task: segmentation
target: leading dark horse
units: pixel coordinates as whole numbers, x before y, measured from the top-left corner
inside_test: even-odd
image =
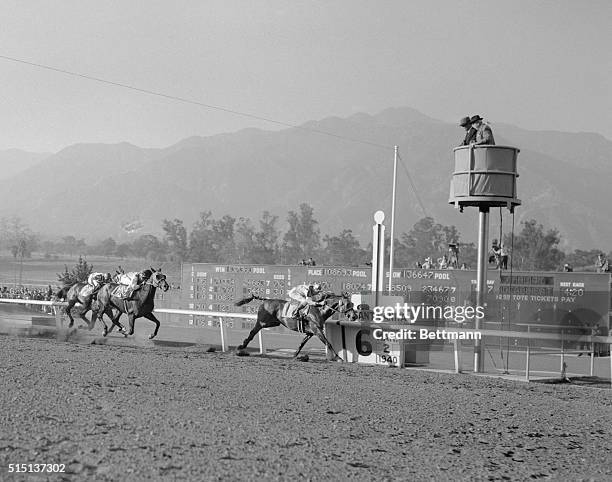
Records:
[[[154,309],[154,299],[157,287],[166,292],[169,288],[166,277],[160,270],[154,271],[151,276],[138,290],[134,292],[133,299],[128,301],[113,295],[113,293],[118,284],[114,283],[110,283],[103,286],[100,290],[97,297],[98,308],[94,314],[100,313],[100,319],[104,324],[104,337],[109,332],[102,318],[103,313],[107,315],[115,325],[119,327],[120,331],[124,332],[123,326],[118,322],[121,315],[125,313],[128,315],[129,325],[129,329],[126,335],[133,335],[135,319],[143,317],[148,319],[156,324],[155,330],[148,338],[152,339],[157,335],[160,323],[152,312]]]
[[[336,295],[332,293],[323,293],[313,298],[321,308],[310,305],[301,322],[292,318],[282,317],[285,305],[290,302],[282,299],[274,299],[262,298],[252,294],[252,295],[235,303],[237,307],[248,303],[255,299],[263,300],[263,303],[259,306],[255,325],[245,340],[237,348],[238,352],[243,351],[262,328],[276,327],[282,325],[291,330],[306,334],[293,357],[297,357],[304,346],[312,336],[316,335],[328,349],[328,356],[332,361],[340,358],[324,335],[324,322],[335,313],[339,313],[354,321],[358,317],[348,294]]]

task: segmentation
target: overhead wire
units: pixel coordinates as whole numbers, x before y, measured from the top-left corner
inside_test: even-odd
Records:
[[[25,60],[5,55],[0,54],[1,59],[80,78],[130,90],[167,99],[223,112],[291,128],[348,141],[371,146],[391,151],[394,150],[394,146],[390,146],[362,139],[357,139],[350,137],[336,134],[318,129],[311,128],[261,116],[203,102],[174,95],[143,88],[94,76],[35,62]],[[398,152],[398,158],[407,176],[418,203],[425,216],[429,216],[420,197],[410,174]]]
[[[415,185],[409,172],[403,161],[398,151],[398,158],[406,174],[411,185],[416,198],[419,205],[425,216],[425,217],[429,217],[429,216],[421,200]]]
[[[344,140],[363,144],[388,150],[393,150],[395,146],[389,146],[366,140],[353,138],[303,126],[293,124],[250,113],[247,113],[224,107],[210,104],[195,100],[138,87],[131,85],[76,72],[47,65],[16,58],[0,54],[0,59],[6,60],[31,66],[56,72],[93,81],[102,83],[168,99],[224,112],[274,124],[319,134]]]

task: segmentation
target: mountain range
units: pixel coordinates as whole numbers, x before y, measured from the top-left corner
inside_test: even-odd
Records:
[[[462,214],[448,204],[449,184],[453,169],[453,149],[463,137],[463,130],[456,125],[429,117],[411,108],[391,108],[376,115],[356,114],[346,118],[333,117],[278,131],[250,129],[207,137],[190,137],[164,149],[141,148],[128,143],[112,144],[75,144],[54,154],[33,154],[13,150],[0,152],[0,217],[19,215],[35,232],[57,236],[73,235],[91,240],[111,236],[120,241],[145,233],[160,234],[162,219],[182,219],[189,230],[201,211],[210,210],[217,219],[226,214],[251,218],[256,225],[264,209],[279,216],[279,229],[284,230],[288,210],[297,211],[301,202],[311,204],[323,233],[335,234],[351,228],[365,248],[371,238],[374,211],[383,209],[390,220],[394,145],[399,146],[395,232],[397,236],[427,214],[440,224],[456,224],[466,242],[477,239],[477,210],[468,208]],[[492,124],[497,144],[520,147],[518,191],[523,204],[515,210],[515,232],[520,231],[520,221],[535,218],[546,227],[560,230],[564,248],[609,249],[612,227],[607,221],[606,207],[612,200],[609,183],[612,173],[612,142],[598,134],[533,131],[506,124]],[[496,208],[491,215],[491,238],[498,237],[501,216]],[[503,232],[511,230],[512,217],[503,209]],[[125,226],[143,226],[136,231]]]

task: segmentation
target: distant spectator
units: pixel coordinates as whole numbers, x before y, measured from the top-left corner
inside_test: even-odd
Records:
[[[307,266],[316,266],[316,264],[313,258],[311,256],[306,262]]]
[[[448,267],[448,259],[445,253],[443,256],[437,259],[438,267],[438,269],[447,269]]]
[[[573,268],[570,264],[566,263],[565,262],[563,269],[564,272],[573,272]]]
[[[489,259],[489,263],[495,263],[495,269],[499,268],[500,267],[501,259],[501,249],[499,245],[498,244],[498,239],[493,239]]]
[[[448,258],[449,258],[448,264],[449,268],[457,269],[459,265],[458,262],[458,258],[459,250],[457,244],[453,243],[449,243],[449,254]]]
[[[597,263],[597,272],[608,272],[610,271],[609,266],[609,262],[607,257],[604,253],[600,253],[598,256]]]
[[[422,267],[423,267],[421,263],[417,260],[416,262],[415,260],[415,268],[418,269],[422,269]]]
[[[463,270],[467,270],[468,268],[467,264],[466,263],[462,263],[460,269]]]
[[[501,269],[507,270],[508,268],[508,256],[509,258],[508,252],[504,244],[502,243],[499,248],[499,253]]]

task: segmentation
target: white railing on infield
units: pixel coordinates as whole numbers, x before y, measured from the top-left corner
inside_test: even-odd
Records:
[[[224,312],[189,310],[162,308],[156,308],[153,313],[161,313],[194,316],[209,316],[218,318],[221,338],[221,343],[222,351],[225,352],[229,350],[227,328],[224,318],[239,318],[256,320],[257,316],[253,314],[230,313]],[[20,299],[8,299],[0,298],[0,303],[5,303],[27,305],[52,306],[67,306],[67,302],[57,301],[34,300]],[[266,352],[263,335],[263,329],[258,332],[259,349],[261,354],[265,354]]]

